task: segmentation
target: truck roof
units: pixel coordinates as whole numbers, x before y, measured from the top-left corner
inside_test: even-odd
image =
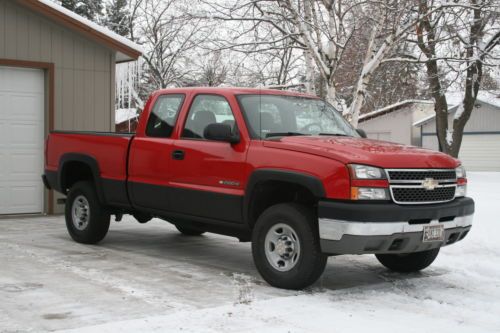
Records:
[[[236,95],[239,94],[252,94],[275,95],[298,96],[302,97],[313,98],[318,99],[319,97],[314,95],[293,91],[287,91],[274,89],[264,88],[254,88],[232,87],[184,87],[182,88],[168,88],[156,91],[159,94],[176,92],[181,93],[193,92],[218,93],[231,93]]]

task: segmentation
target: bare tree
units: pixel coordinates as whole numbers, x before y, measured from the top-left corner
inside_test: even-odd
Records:
[[[421,57],[416,60],[425,64],[431,94],[435,101],[436,123],[436,128],[440,149],[454,157],[458,156],[462,140],[464,128],[472,113],[483,78],[483,67],[488,66],[498,65],[498,56],[493,53],[494,49],[500,42],[500,28],[498,24],[498,17],[500,6],[496,0],[473,0],[451,3],[427,0],[419,0],[419,14],[424,17],[417,26],[414,42],[416,43],[421,51]],[[455,115],[450,129],[448,121],[448,103],[445,92],[450,87],[446,85],[447,79],[461,87],[463,94],[463,101]],[[440,6],[439,10],[434,9]]]
[[[291,84],[293,80],[299,78],[302,56],[294,38],[289,38],[294,32],[295,27],[287,20],[277,19],[284,16],[284,9],[274,2],[239,0],[234,1],[204,0],[204,7],[193,13],[195,17],[217,22],[219,28],[209,42],[209,50],[213,52],[224,51],[231,51],[231,58],[236,57],[239,61],[230,61],[235,66],[234,70],[245,77],[247,81],[236,81],[246,86],[251,85],[279,86]],[[262,18],[266,12],[273,12],[274,20]]]
[[[202,23],[201,19],[195,19],[185,13],[185,8],[180,7],[177,0],[144,0],[139,14],[143,20],[138,28],[139,39],[146,47],[146,51],[143,56],[147,65],[145,71],[148,76],[148,83],[153,89],[164,88],[171,86],[182,86],[189,78],[191,68],[185,64],[189,64],[188,53],[193,51],[210,35],[211,29],[207,24]]]
[[[208,87],[218,86],[226,82],[226,78],[228,73],[229,68],[228,63],[224,62],[224,54],[220,51],[215,51],[205,55],[199,58],[208,59],[202,63],[201,68],[201,72],[199,75],[199,79],[194,82],[199,82],[203,85],[210,86]]]

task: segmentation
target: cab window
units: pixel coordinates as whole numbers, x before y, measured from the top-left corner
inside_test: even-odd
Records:
[[[235,119],[228,101],[223,96],[215,95],[197,95],[195,98],[191,106],[182,135],[183,138],[201,139],[204,140],[204,131],[207,126],[214,123],[224,123],[230,125],[233,130],[235,129]]]
[[[180,110],[185,96],[181,94],[171,94],[159,96],[150,115],[146,128],[146,135],[150,137],[156,137],[167,138],[171,136]]]

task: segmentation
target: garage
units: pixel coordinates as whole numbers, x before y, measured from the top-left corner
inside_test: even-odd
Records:
[[[45,98],[44,87],[44,72],[39,69],[0,67],[0,214],[14,214],[41,213],[43,209],[43,189],[40,180],[40,175],[43,170],[44,113]]]
[[[484,91],[480,91],[477,97],[476,104],[471,116],[464,129],[464,133],[461,148],[459,154],[459,158],[468,171],[500,171],[500,94]],[[422,147],[431,149],[438,150],[438,141],[436,135],[436,127],[435,116],[433,115],[413,124],[420,130],[422,141]],[[448,121],[451,126],[458,107],[454,106],[449,109]],[[458,105],[463,97],[459,96],[447,95],[448,102]]]
[[[41,179],[43,168],[44,140],[50,130],[96,131],[115,131],[115,85],[116,64],[137,60],[142,51],[140,46],[77,15],[52,1],[44,0],[29,1],[19,0],[0,0],[0,215],[63,213],[63,205],[58,204],[59,194],[44,189]]]

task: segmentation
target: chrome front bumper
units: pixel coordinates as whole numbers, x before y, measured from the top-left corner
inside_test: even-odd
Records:
[[[319,218],[319,234],[321,239],[337,241],[341,240],[344,235],[359,236],[388,236],[399,233],[409,233],[422,232],[425,225],[443,224],[445,230],[448,229],[469,227],[472,225],[473,215],[457,217],[452,221],[446,222],[440,222],[437,220],[433,220],[429,223],[423,224],[409,224],[408,221],[402,222],[362,222],[338,220],[325,218]]]

